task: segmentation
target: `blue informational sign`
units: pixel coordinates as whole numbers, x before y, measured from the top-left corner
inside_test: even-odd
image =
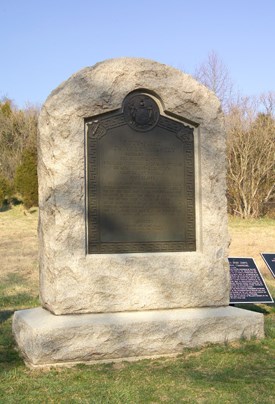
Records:
[[[263,259],[274,278],[275,278],[275,253],[261,253],[261,255]]]
[[[230,266],[231,285],[230,298],[230,303],[273,303],[273,300],[261,274],[255,263],[253,258],[241,257],[230,257],[228,259]]]

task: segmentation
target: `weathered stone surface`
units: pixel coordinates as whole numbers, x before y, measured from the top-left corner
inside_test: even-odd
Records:
[[[13,329],[17,342],[26,362],[31,366],[67,365],[82,362],[106,361],[129,360],[140,358],[180,354],[184,347],[200,346],[207,343],[222,343],[235,340],[240,338],[263,337],[263,315],[261,314],[231,307],[221,308],[179,309],[159,311],[151,311],[120,313],[108,313],[56,316],[41,308],[18,311],[14,314]]]
[[[56,314],[75,313],[108,312],[228,305],[229,299],[229,273],[227,259],[228,240],[225,189],[225,136],[222,126],[222,116],[219,102],[214,94],[198,83],[190,76],[168,66],[144,59],[126,58],[111,60],[86,68],[75,74],[50,94],[42,110],[39,121],[39,137],[38,141],[39,161],[38,165],[40,212],[39,236],[40,240],[40,291],[42,305]],[[85,177],[84,154],[84,118],[119,108],[125,96],[130,92],[140,88],[149,90],[161,96],[164,111],[169,111],[197,124],[195,131],[197,251],[177,253],[121,254],[85,255]]]
[[[240,338],[263,337],[263,315],[225,306],[229,304],[229,270],[227,260],[228,234],[225,189],[225,136],[219,102],[215,96],[191,77],[173,68],[144,59],[127,58],[106,61],[78,72],[52,92],[42,109],[39,122],[38,159],[40,220],[39,224],[40,258],[40,295],[43,308],[24,310],[15,313],[13,321],[13,331],[18,345],[27,363],[33,367],[120,360],[180,354],[183,347],[199,346],[208,343],[231,341]],[[85,168],[85,145],[84,120],[102,113],[119,109],[125,97],[132,91],[146,88],[150,94],[157,94],[161,101],[161,113],[179,117],[194,128],[196,222],[197,250],[192,252],[105,254],[86,254]]]

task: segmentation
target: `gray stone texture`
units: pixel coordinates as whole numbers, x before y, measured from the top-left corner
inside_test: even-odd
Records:
[[[225,343],[242,337],[249,339],[253,337],[259,338],[263,337],[263,318],[261,314],[231,307],[219,308],[180,309],[124,313],[109,313],[55,316],[45,309],[39,308],[19,311],[15,313],[13,324],[13,331],[26,363],[32,367],[47,367],[53,365],[69,365],[82,362],[87,363],[102,361],[130,360],[151,357],[181,354],[184,347],[190,347],[201,346],[207,343]]]
[[[219,102],[214,94],[198,83],[190,76],[168,66],[144,59],[123,58],[106,61],[84,69],[72,76],[51,93],[44,105],[39,120],[38,157],[40,219],[39,224],[40,260],[40,292],[42,306],[56,314],[110,312],[216,306],[226,306],[229,301],[229,270],[227,260],[228,234],[227,229],[225,165],[225,149],[226,145],[222,114]],[[196,252],[87,255],[85,251],[85,201],[84,118],[120,108],[123,100],[130,91],[143,88],[155,92],[161,98],[164,111],[168,111],[197,124],[195,131],[197,242],[198,248]]]

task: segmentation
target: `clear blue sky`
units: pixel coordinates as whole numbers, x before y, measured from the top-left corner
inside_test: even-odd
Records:
[[[109,58],[126,56],[145,57],[179,68],[189,73],[194,72],[195,67],[204,61],[211,49],[217,53],[229,70],[233,81],[243,95],[255,95],[268,91],[275,91],[275,0],[39,0],[0,0],[0,97],[6,96],[12,99],[19,107],[23,107],[27,101],[33,104],[42,103],[53,89],[79,69]]]

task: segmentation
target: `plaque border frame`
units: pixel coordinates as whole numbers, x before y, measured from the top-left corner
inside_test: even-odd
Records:
[[[192,181],[192,194],[188,194],[189,202],[186,211],[193,216],[193,234],[185,241],[127,242],[101,242],[99,235],[99,215],[90,212],[92,210],[98,212],[98,198],[89,198],[90,188],[90,172],[96,172],[91,176],[97,179],[98,164],[96,157],[96,143],[98,139],[106,134],[109,127],[113,128],[128,124],[124,120],[123,112],[124,100],[120,108],[90,117],[84,119],[85,145],[85,186],[86,196],[85,200],[86,226],[86,254],[130,254],[151,253],[200,252],[201,234],[199,221],[200,215],[200,207],[201,197],[198,184],[200,177],[200,160],[197,154],[199,143],[199,125],[164,109],[161,99],[151,91],[146,89],[137,89],[125,95],[124,101],[130,95],[134,93],[143,93],[151,97],[158,104],[160,111],[159,121],[157,125],[174,133],[182,141],[188,144],[189,160],[186,173],[186,188],[188,189],[188,179]],[[93,140],[93,144],[91,146],[90,131],[92,130],[97,133]],[[96,183],[92,181],[92,187],[91,192],[96,193]],[[187,176],[191,166],[193,170],[193,176]],[[184,129],[176,131],[180,124]],[[94,157],[90,163],[89,159],[90,155]],[[193,151],[190,162],[190,151]],[[92,203],[92,209],[89,208],[89,203]],[[92,170],[90,170],[89,164],[92,164]],[[166,124],[171,125],[168,130]],[[89,146],[91,149],[90,153],[88,150]]]

